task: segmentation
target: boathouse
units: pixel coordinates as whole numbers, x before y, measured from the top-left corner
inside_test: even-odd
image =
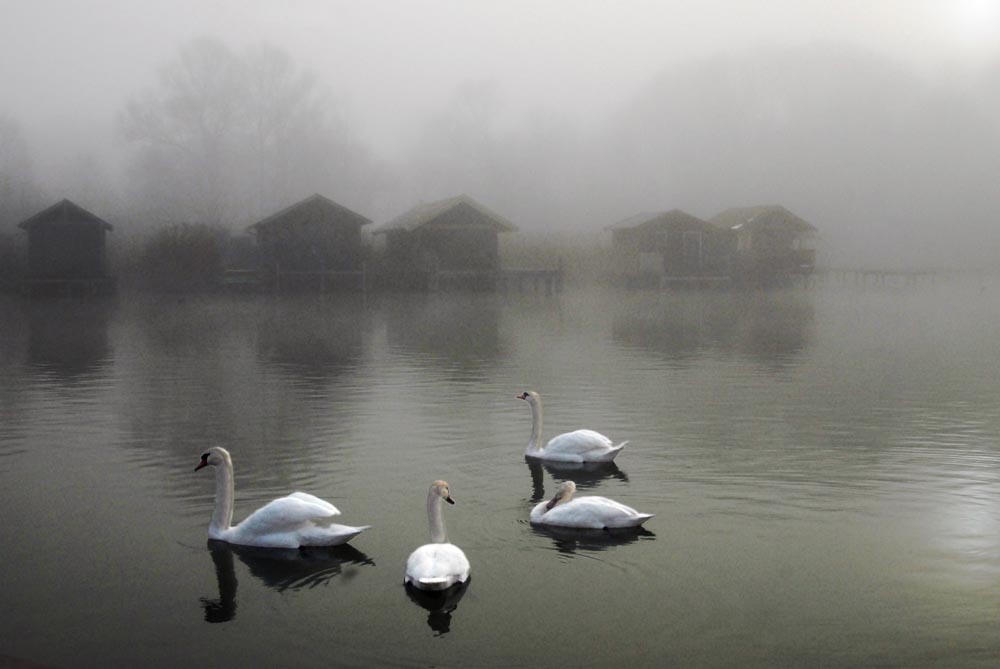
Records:
[[[365,252],[362,237],[362,227],[372,222],[367,218],[319,194],[315,194],[247,227],[256,240],[259,280],[273,288],[283,290],[324,290],[338,288],[364,288]],[[233,272],[227,274],[227,280],[233,280]]]
[[[710,219],[711,222],[730,231],[734,253],[733,272],[738,277],[763,279],[811,273],[815,269],[816,252],[813,244],[818,230],[811,224],[779,205],[730,208]]]
[[[81,295],[106,294],[114,291],[115,282],[108,272],[106,246],[106,234],[114,228],[110,224],[66,198],[21,222],[18,227],[27,233],[27,272],[24,282],[25,293],[34,294]]]
[[[421,204],[382,225],[373,234],[384,236],[382,263],[382,278],[387,285],[398,287],[429,288],[441,287],[442,283],[472,288],[495,288],[500,269],[499,234],[518,230],[511,222],[465,194],[427,204]]]
[[[728,247],[725,231],[709,222],[677,209],[664,212],[646,212],[635,215],[608,227],[611,232],[616,271],[630,284],[647,283],[653,285],[668,281],[724,279],[728,271]]]

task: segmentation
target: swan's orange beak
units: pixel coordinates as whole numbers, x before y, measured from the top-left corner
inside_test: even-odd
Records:
[[[203,458],[199,464],[196,467],[194,471],[197,471],[204,467],[208,466],[208,464],[207,459]]]

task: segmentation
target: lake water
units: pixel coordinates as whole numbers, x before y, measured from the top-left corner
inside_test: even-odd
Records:
[[[1000,282],[986,277],[893,286],[817,285],[775,292],[624,293],[577,289],[558,295],[401,296],[370,298],[119,298],[112,303],[0,302],[0,474],[3,568],[0,572],[0,666],[556,666],[997,666],[1000,655]],[[230,449],[236,470],[236,520],[275,496],[302,489],[339,505],[344,523],[374,525],[345,548],[301,552],[236,549],[206,541],[214,494],[212,473],[192,470],[210,444]],[[424,500],[431,481],[446,478],[457,504],[444,510],[450,537],[471,559],[472,582],[448,601],[415,601],[401,584],[405,557],[428,538]],[[602,494],[656,515],[641,532],[615,533],[542,532],[526,522],[529,509],[565,479],[576,480],[581,494]],[[514,395],[536,389],[545,401],[545,438],[580,426],[631,443],[610,469],[566,470],[524,462],[531,410]]]

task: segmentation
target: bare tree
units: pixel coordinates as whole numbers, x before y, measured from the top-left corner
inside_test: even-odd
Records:
[[[247,176],[251,191],[243,201],[257,205],[252,215],[259,217],[273,211],[274,207],[315,192],[323,192],[346,201],[349,206],[364,208],[372,206],[375,192],[383,187],[385,179],[366,146],[353,136],[342,101],[310,71],[297,65],[286,51],[264,42],[247,48],[242,54],[246,86],[247,146],[252,151],[249,160],[255,167],[255,173]]]
[[[176,208],[178,218],[197,220],[214,224],[225,223],[231,217],[228,181],[231,177],[244,107],[245,90],[241,61],[223,43],[203,37],[181,48],[179,57],[159,70],[158,87],[129,102],[121,115],[121,128],[126,139],[142,145],[137,164],[141,196],[157,200],[169,194],[155,192],[157,183],[165,181],[175,189],[176,201],[170,204]]]
[[[27,144],[20,126],[15,119],[0,112],[0,232],[9,231],[9,228],[30,215],[40,202],[39,190],[34,180],[32,166]]]
[[[296,198],[320,191],[342,196],[346,188],[364,188],[356,176],[365,173],[370,162],[364,149],[352,141],[344,123],[338,124],[330,94],[310,72],[298,66],[285,51],[267,44],[257,44],[236,53],[217,40],[199,39],[182,48],[178,57],[159,71],[158,86],[130,102],[120,116],[124,137],[140,146],[131,172],[140,198],[161,222],[197,222],[227,226],[250,223]]]

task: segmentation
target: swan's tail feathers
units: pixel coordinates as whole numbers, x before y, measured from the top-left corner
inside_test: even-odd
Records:
[[[356,537],[365,531],[369,530],[373,526],[357,526],[359,527],[347,528],[349,531],[345,536],[344,542],[350,541],[352,539]]]
[[[371,528],[371,526],[360,526],[356,527],[334,524],[329,525],[318,525],[311,528],[303,528],[299,534],[300,546],[335,546],[347,543],[363,532]]]
[[[601,461],[608,462],[613,461],[617,456],[626,446],[629,442],[626,440],[613,447],[606,452],[605,457],[601,458]]]
[[[655,516],[655,514],[650,514],[640,513],[638,516],[637,521],[635,525],[636,527],[641,526],[645,522]]]

